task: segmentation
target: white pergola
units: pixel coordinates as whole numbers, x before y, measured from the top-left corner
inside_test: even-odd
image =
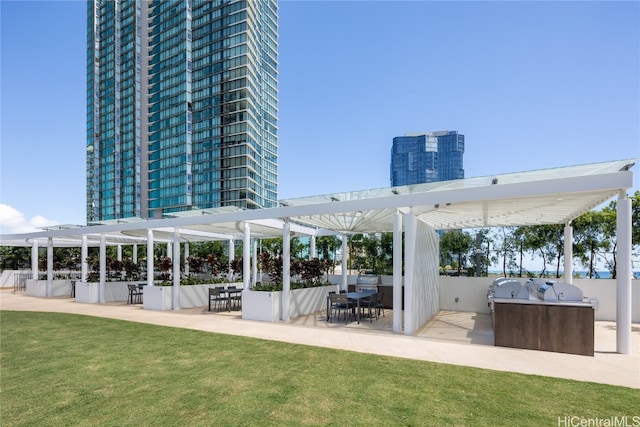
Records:
[[[243,210],[231,207],[181,213],[165,219],[133,220],[116,220],[88,226],[60,226],[33,233],[0,236],[0,246],[32,246],[33,270],[37,274],[37,247],[46,245],[48,249],[48,281],[52,280],[52,246],[82,246],[84,262],[87,246],[99,246],[101,250],[101,291],[104,299],[104,254],[106,245],[147,243],[147,270],[153,272],[153,242],[167,242],[172,244],[174,260],[180,257],[179,246],[181,242],[213,240],[228,240],[232,250],[233,240],[243,240],[243,287],[249,289],[252,239],[283,237],[283,320],[289,320],[289,273],[290,237],[295,234],[311,236],[313,254],[315,237],[322,235],[394,231],[394,332],[402,329],[401,308],[402,268],[402,231],[406,233],[409,243],[418,222],[439,230],[487,227],[555,224],[565,224],[565,241],[573,241],[571,220],[617,197],[617,348],[619,353],[629,353],[631,344],[631,202],[626,196],[626,191],[633,186],[632,168],[637,159],[628,159],[599,163],[415,185],[374,189],[282,200],[278,208]],[[565,245],[564,277],[569,283],[572,279],[572,245]],[[405,333],[411,334],[418,326],[411,319],[411,305],[405,301]],[[179,263],[174,263],[174,309],[179,309]],[[346,239],[343,237],[342,286],[347,288]],[[405,270],[414,268],[415,251],[405,246]],[[405,278],[405,299],[411,299],[412,282]],[[253,277],[255,281],[255,244],[253,254]],[[153,274],[148,274],[148,285],[153,286]],[[86,279],[86,266],[83,262],[82,278]]]

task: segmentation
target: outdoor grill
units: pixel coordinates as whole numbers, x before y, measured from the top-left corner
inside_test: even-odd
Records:
[[[526,287],[522,285],[520,281],[510,278],[498,278],[490,285],[487,294],[487,303],[490,310],[492,313],[494,310],[494,299],[498,298],[501,299],[529,299],[529,293]]]
[[[381,282],[380,276],[371,274],[359,274],[356,280],[355,291],[358,292],[368,291],[370,290],[377,291],[379,286]]]
[[[531,278],[527,280],[526,284],[528,291],[531,295],[537,296],[538,291],[541,286],[554,284],[557,281],[551,281],[547,279],[541,278]]]
[[[494,334],[494,342],[497,346],[559,352],[594,356],[594,302],[583,300],[583,292],[574,285],[544,278],[530,278],[523,285],[518,279],[502,278],[494,281],[490,287],[487,296]]]
[[[547,301],[574,301],[583,302],[583,293],[581,289],[571,284],[562,282],[549,282],[549,283],[539,286],[537,292],[537,296],[540,300]]]
[[[499,278],[493,282],[489,289],[489,296],[495,298],[518,299],[529,299],[529,293],[526,287],[522,285],[519,280],[508,278]]]

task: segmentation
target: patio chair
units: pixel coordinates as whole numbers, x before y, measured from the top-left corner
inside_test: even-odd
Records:
[[[129,294],[127,303],[130,304],[142,304],[143,291],[137,285],[133,284],[128,284],[128,286]]]
[[[378,292],[373,292],[366,298],[360,300],[361,316],[365,309],[368,311],[368,316],[371,323],[374,317],[378,320],[377,308],[378,298]]]
[[[385,316],[385,309],[383,299],[384,295],[384,291],[380,291],[377,293],[376,302],[377,317],[379,318],[381,312],[383,317]]]
[[[230,293],[229,296],[230,300],[229,302],[233,310],[234,309],[239,309],[241,308],[241,304],[242,294],[240,293]],[[235,285],[231,285],[227,287],[229,288],[227,289],[238,289]]]
[[[208,311],[211,311],[212,306],[212,302],[214,306],[214,309],[219,310],[220,306],[224,307],[225,303],[225,299],[221,294],[220,290],[217,286],[216,288],[209,288],[209,298]]]
[[[331,324],[335,313],[339,321],[341,311],[344,313],[345,324],[346,324],[353,308],[353,303],[349,301],[349,300],[346,294],[336,294],[334,293],[329,295],[329,302],[330,304],[329,315],[330,313],[329,320]]]

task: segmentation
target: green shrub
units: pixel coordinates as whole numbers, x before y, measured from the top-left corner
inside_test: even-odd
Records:
[[[309,288],[316,287],[332,285],[328,282],[300,281],[298,282],[290,282],[290,290]],[[267,291],[271,292],[276,291],[282,291],[283,287],[282,283],[271,282],[269,283],[262,283],[258,282],[251,290],[258,291]]]

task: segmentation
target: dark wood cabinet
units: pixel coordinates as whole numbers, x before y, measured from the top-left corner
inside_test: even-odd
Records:
[[[495,302],[493,317],[495,345],[500,346],[594,356],[594,309],[591,305],[567,304],[549,304],[502,302]]]

